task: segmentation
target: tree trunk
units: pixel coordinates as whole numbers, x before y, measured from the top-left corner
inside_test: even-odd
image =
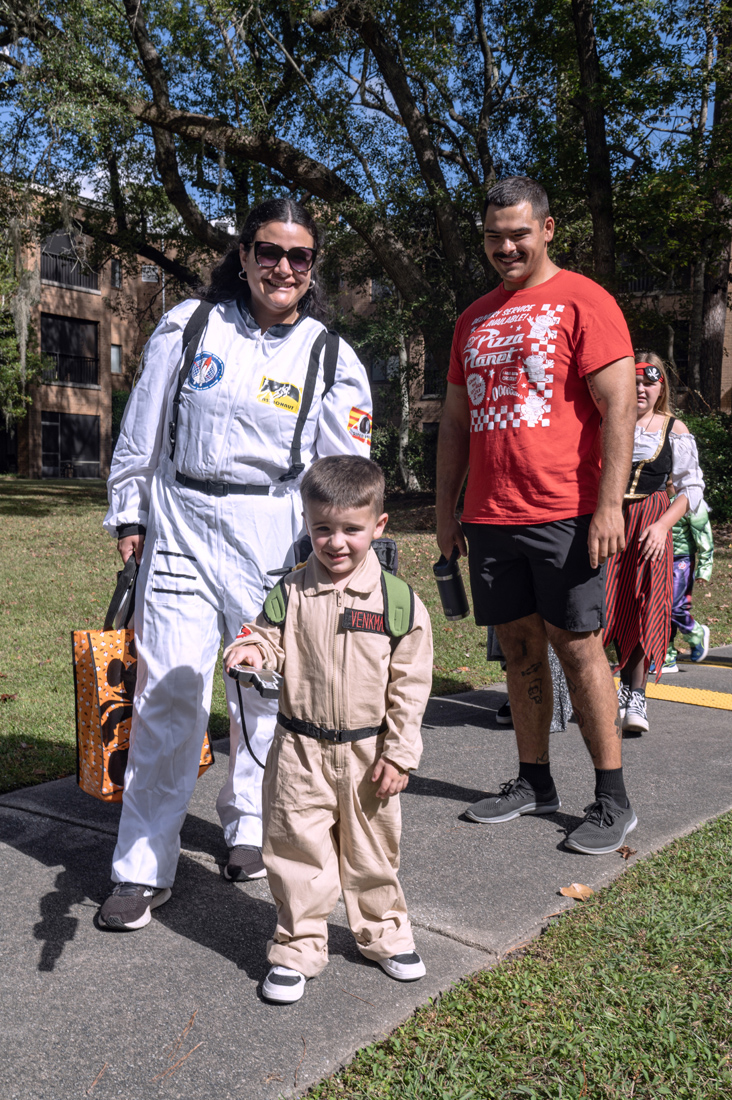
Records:
[[[593,20],[593,0],[572,0],[572,11],[575,28],[580,75],[580,95],[575,103],[583,116],[588,167],[588,199],[593,225],[593,255],[594,273],[600,280],[613,284],[615,276],[615,239],[611,167],[606,132],[604,108],[602,102],[602,77]]]
[[[703,318],[700,354],[700,390],[705,403],[712,408],[718,408],[721,400],[721,380],[724,351],[724,338],[728,309],[730,274],[730,244],[732,236],[732,223],[728,212],[723,222],[725,237],[719,241],[714,256],[707,266],[703,305]]]
[[[705,280],[700,358],[701,394],[710,407],[718,409],[721,397],[721,378],[729,294],[732,229],[732,202],[730,198],[727,165],[732,134],[732,5],[728,2],[722,4],[718,17],[717,62],[715,73],[715,98],[708,166],[709,177],[712,183],[711,201],[714,214],[714,233],[710,242]]]
[[[691,284],[691,301],[688,364],[688,379],[687,383],[693,394],[692,403],[696,404],[701,387],[700,370],[700,357],[702,337],[706,262],[703,253],[693,266]]]
[[[399,369],[400,403],[399,446],[398,460],[401,477],[404,488],[411,491],[420,491],[420,485],[413,471],[409,468],[407,452],[409,439],[410,419],[410,377],[407,347],[403,332],[399,334]]]

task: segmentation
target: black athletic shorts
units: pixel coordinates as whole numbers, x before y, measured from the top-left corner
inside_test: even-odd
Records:
[[[470,579],[476,625],[493,626],[513,621],[537,613],[555,627],[575,632],[593,631],[605,624],[605,565],[591,569],[587,540],[592,514],[535,525],[495,525],[464,522],[463,529],[468,542]]]

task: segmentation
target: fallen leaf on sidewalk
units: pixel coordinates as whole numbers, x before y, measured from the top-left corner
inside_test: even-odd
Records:
[[[564,887],[560,888],[559,893],[564,896],[583,901],[587,900],[595,893],[592,889],[585,885],[577,883],[573,883],[568,887]]]
[[[636,854],[637,850],[632,849],[627,845],[623,845],[617,850],[623,859],[627,861],[629,857]]]

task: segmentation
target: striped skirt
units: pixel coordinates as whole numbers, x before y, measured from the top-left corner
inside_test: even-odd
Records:
[[[671,531],[667,536],[665,556],[659,561],[648,562],[640,557],[638,540],[641,533],[664,514],[670,505],[666,490],[661,490],[640,501],[633,502],[627,507],[625,525],[625,549],[608,560],[606,576],[606,621],[604,645],[616,644],[620,668],[624,667],[639,643],[644,652],[646,673],[651,661],[655,662],[656,682],[660,677],[670,637],[673,587],[673,556]]]

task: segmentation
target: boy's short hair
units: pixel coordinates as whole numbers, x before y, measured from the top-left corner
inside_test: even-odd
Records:
[[[484,224],[488,207],[492,205],[501,208],[516,206],[524,202],[529,202],[532,208],[533,217],[543,226],[546,220],[550,215],[549,200],[545,189],[540,183],[526,176],[514,176],[505,179],[495,184],[488,192],[484,201],[482,218]]]
[[[354,455],[327,456],[315,461],[305,474],[301,486],[301,492],[304,506],[314,502],[339,510],[372,507],[376,516],[382,515],[384,507],[385,477],[379,465],[370,459]]]

